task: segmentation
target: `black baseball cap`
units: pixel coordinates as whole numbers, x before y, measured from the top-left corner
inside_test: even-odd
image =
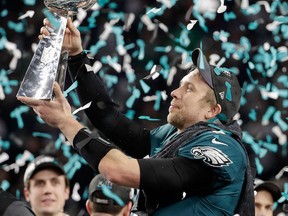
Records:
[[[255,179],[255,185],[254,190],[258,192],[258,191],[265,190],[271,193],[272,196],[275,203],[281,196],[281,192],[280,189],[276,184],[271,181],[264,181],[259,179]]]
[[[28,181],[38,172],[47,168],[52,169],[56,171],[60,174],[66,175],[64,169],[62,165],[58,160],[53,157],[44,155],[41,155],[37,157],[34,160],[29,163],[25,171],[23,181],[24,179],[24,185],[27,185]]]
[[[222,110],[220,114],[217,115],[219,119],[225,122],[231,120],[238,111],[240,107],[241,92],[241,88],[237,78],[235,74],[226,68],[216,67],[218,66],[209,65],[207,61],[205,56],[200,48],[195,48],[192,53],[192,61],[199,71],[201,75],[208,85],[212,88],[214,92],[216,97],[217,103],[221,105]]]
[[[89,185],[88,193],[89,193],[88,197],[91,202],[101,205],[119,206],[123,206],[127,204],[130,200],[131,201],[133,202],[134,194],[134,189],[128,187],[116,185],[111,182],[104,177],[103,175],[99,174],[98,173],[91,181]]]

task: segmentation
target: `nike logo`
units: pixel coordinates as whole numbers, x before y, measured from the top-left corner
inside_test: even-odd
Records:
[[[217,141],[216,138],[213,138],[211,142],[214,144],[219,144],[227,146],[228,145],[222,142]]]

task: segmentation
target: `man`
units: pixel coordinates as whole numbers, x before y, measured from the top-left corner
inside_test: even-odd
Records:
[[[272,182],[259,180],[255,180],[255,189],[256,193],[255,198],[255,215],[258,216],[273,216],[273,206],[276,201],[281,197],[281,193],[279,187],[275,184]]]
[[[97,174],[91,181],[89,185],[89,195],[88,199],[86,203],[86,208],[90,216],[107,216],[111,215],[118,216],[129,216],[132,207],[134,195],[134,189],[128,187],[120,186],[114,184],[106,179],[100,174]]]
[[[72,78],[78,81],[77,93],[83,106],[91,102],[90,107],[85,111],[92,124],[106,136],[109,137],[109,141],[102,138],[97,132],[92,133],[71,116],[71,108],[61,92],[59,85],[55,83],[54,88],[55,98],[49,102],[25,97],[18,97],[19,100],[28,105],[49,125],[60,129],[73,146],[96,172],[100,172],[110,181],[117,184],[134,188],[139,188],[142,192],[138,200],[138,210],[150,215],[230,215],[241,212],[241,215],[254,215],[253,185],[249,170],[247,155],[241,141],[241,130],[237,122],[232,120],[233,116],[237,113],[240,105],[241,89],[235,75],[225,69],[210,66],[201,50],[197,49],[193,52],[192,57],[195,67],[180,81],[180,86],[171,93],[172,99],[167,118],[167,124],[150,131],[128,119],[117,110],[104,85],[98,76],[90,69],[89,60],[82,50],[80,33],[68,19],[64,48],[70,52],[69,68]],[[48,29],[44,27],[40,29],[43,35],[49,35]],[[149,158],[141,159],[147,155],[151,156]],[[47,19],[44,24],[49,25]],[[244,209],[244,213],[238,209]],[[244,206],[242,200],[246,202]]]
[[[64,170],[62,166],[55,158],[48,156],[40,155],[28,164],[24,174],[24,195],[26,199],[30,204],[32,209],[37,216],[64,216],[64,208],[66,200],[69,198],[69,182],[65,174]]]
[[[0,215],[3,216],[35,216],[35,215],[27,204],[27,203],[17,200],[13,195],[5,191],[1,188],[0,189]]]

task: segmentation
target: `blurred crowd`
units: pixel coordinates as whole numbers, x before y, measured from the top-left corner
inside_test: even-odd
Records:
[[[276,203],[281,209],[288,196],[287,142],[288,120],[287,110],[288,104],[288,43],[288,3],[284,0],[257,1],[241,0],[192,0],[159,0],[155,1],[135,0],[100,0],[88,11],[80,10],[73,19],[81,32],[84,48],[93,59],[95,72],[102,77],[119,107],[127,116],[150,128],[165,122],[171,96],[167,92],[174,88],[187,71],[191,62],[190,54],[193,49],[200,46],[208,54],[210,62],[219,65],[224,65],[237,74],[242,86],[243,94],[239,114],[236,116],[243,130],[243,139],[251,156],[257,178],[274,181],[279,186],[283,196]],[[40,154],[50,154],[61,160],[70,181],[71,195],[66,207],[69,215],[83,215],[85,211],[85,201],[88,195],[87,187],[94,174],[92,170],[78,154],[72,149],[59,131],[48,126],[28,107],[16,100],[17,91],[39,42],[38,35],[47,9],[42,1],[24,0],[17,2],[5,0],[0,2],[0,157],[0,183],[3,188],[23,200],[23,174],[28,162]],[[76,92],[67,90],[67,97],[75,111],[80,105]],[[89,127],[90,124],[82,110],[75,114],[76,118]],[[161,67],[161,71],[147,80],[146,78],[156,65]],[[65,85],[65,91],[73,84],[67,74]]]

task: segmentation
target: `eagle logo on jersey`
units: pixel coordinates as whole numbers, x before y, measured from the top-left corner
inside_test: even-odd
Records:
[[[228,156],[224,154],[221,150],[208,146],[199,146],[191,149],[191,154],[195,157],[193,158],[199,159],[203,158],[203,161],[210,166],[217,167],[229,166],[229,165],[233,163],[228,157]]]

